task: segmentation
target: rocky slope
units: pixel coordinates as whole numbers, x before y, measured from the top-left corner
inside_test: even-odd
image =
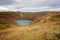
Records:
[[[27,19],[34,20],[39,17],[43,16],[43,13],[38,12],[36,13],[30,13],[18,12],[0,12],[0,23],[6,22],[4,23],[12,24],[16,23],[17,20]]]
[[[11,23],[12,26],[9,27],[8,25],[9,28],[4,29],[0,30],[0,40],[60,40],[60,12],[45,12],[43,16],[39,16],[33,20],[37,19],[39,19],[34,22],[36,23],[30,24],[32,25],[22,27],[20,26],[12,25]],[[19,19],[18,17],[17,21]],[[0,27],[2,27],[1,25]],[[24,17],[23,16],[23,18],[24,18]],[[40,19],[40,17],[41,17],[41,18]],[[9,25],[10,25],[10,24],[9,23]],[[6,26],[5,25],[5,27],[6,27]]]

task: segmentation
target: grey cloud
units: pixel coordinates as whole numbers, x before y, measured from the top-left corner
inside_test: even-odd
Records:
[[[21,7],[28,7],[26,6],[35,7],[45,6],[54,7],[60,7],[60,0],[48,0],[42,1],[44,0],[40,1],[42,0],[36,0],[32,2],[33,1],[28,2],[30,1],[27,2],[27,0],[26,1],[18,0],[0,0],[0,5],[13,5],[14,6],[15,5]],[[17,1],[21,1],[22,2],[17,2]],[[37,1],[37,2],[36,3],[36,1]],[[33,4],[33,2],[34,2],[34,3]]]
[[[55,7],[60,7],[60,0],[51,0],[53,1],[49,0],[51,1],[47,1],[41,4],[40,3],[40,2],[37,3],[33,6],[44,6]]]
[[[0,0],[0,5],[10,5],[15,3],[17,1],[11,0]]]

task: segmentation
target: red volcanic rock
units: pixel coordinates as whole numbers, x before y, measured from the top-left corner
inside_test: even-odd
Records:
[[[15,21],[18,19],[17,15],[18,17],[18,13],[12,12],[0,12],[0,22],[1,20],[0,24],[7,24],[5,23],[9,24],[13,24],[14,23],[15,25]]]
[[[0,12],[0,24],[7,24],[5,23],[10,24],[16,24],[17,19],[18,20],[25,19],[30,19],[34,21],[35,20],[42,16],[43,13],[37,12]],[[22,17],[21,15],[22,13]]]

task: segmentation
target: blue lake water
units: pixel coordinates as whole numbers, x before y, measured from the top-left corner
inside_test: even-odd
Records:
[[[17,24],[23,26],[31,24],[32,21],[30,20],[19,20],[18,19]]]

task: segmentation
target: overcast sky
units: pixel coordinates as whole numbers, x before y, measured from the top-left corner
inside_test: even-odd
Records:
[[[24,11],[29,11],[36,10],[34,11],[41,9],[45,10],[47,8],[54,8],[52,9],[56,8],[60,8],[60,0],[0,0],[0,8],[2,8],[2,10],[8,10],[9,9],[13,10],[17,9],[21,11],[21,10],[23,11],[26,10]],[[5,8],[6,9],[4,9],[4,8]]]

